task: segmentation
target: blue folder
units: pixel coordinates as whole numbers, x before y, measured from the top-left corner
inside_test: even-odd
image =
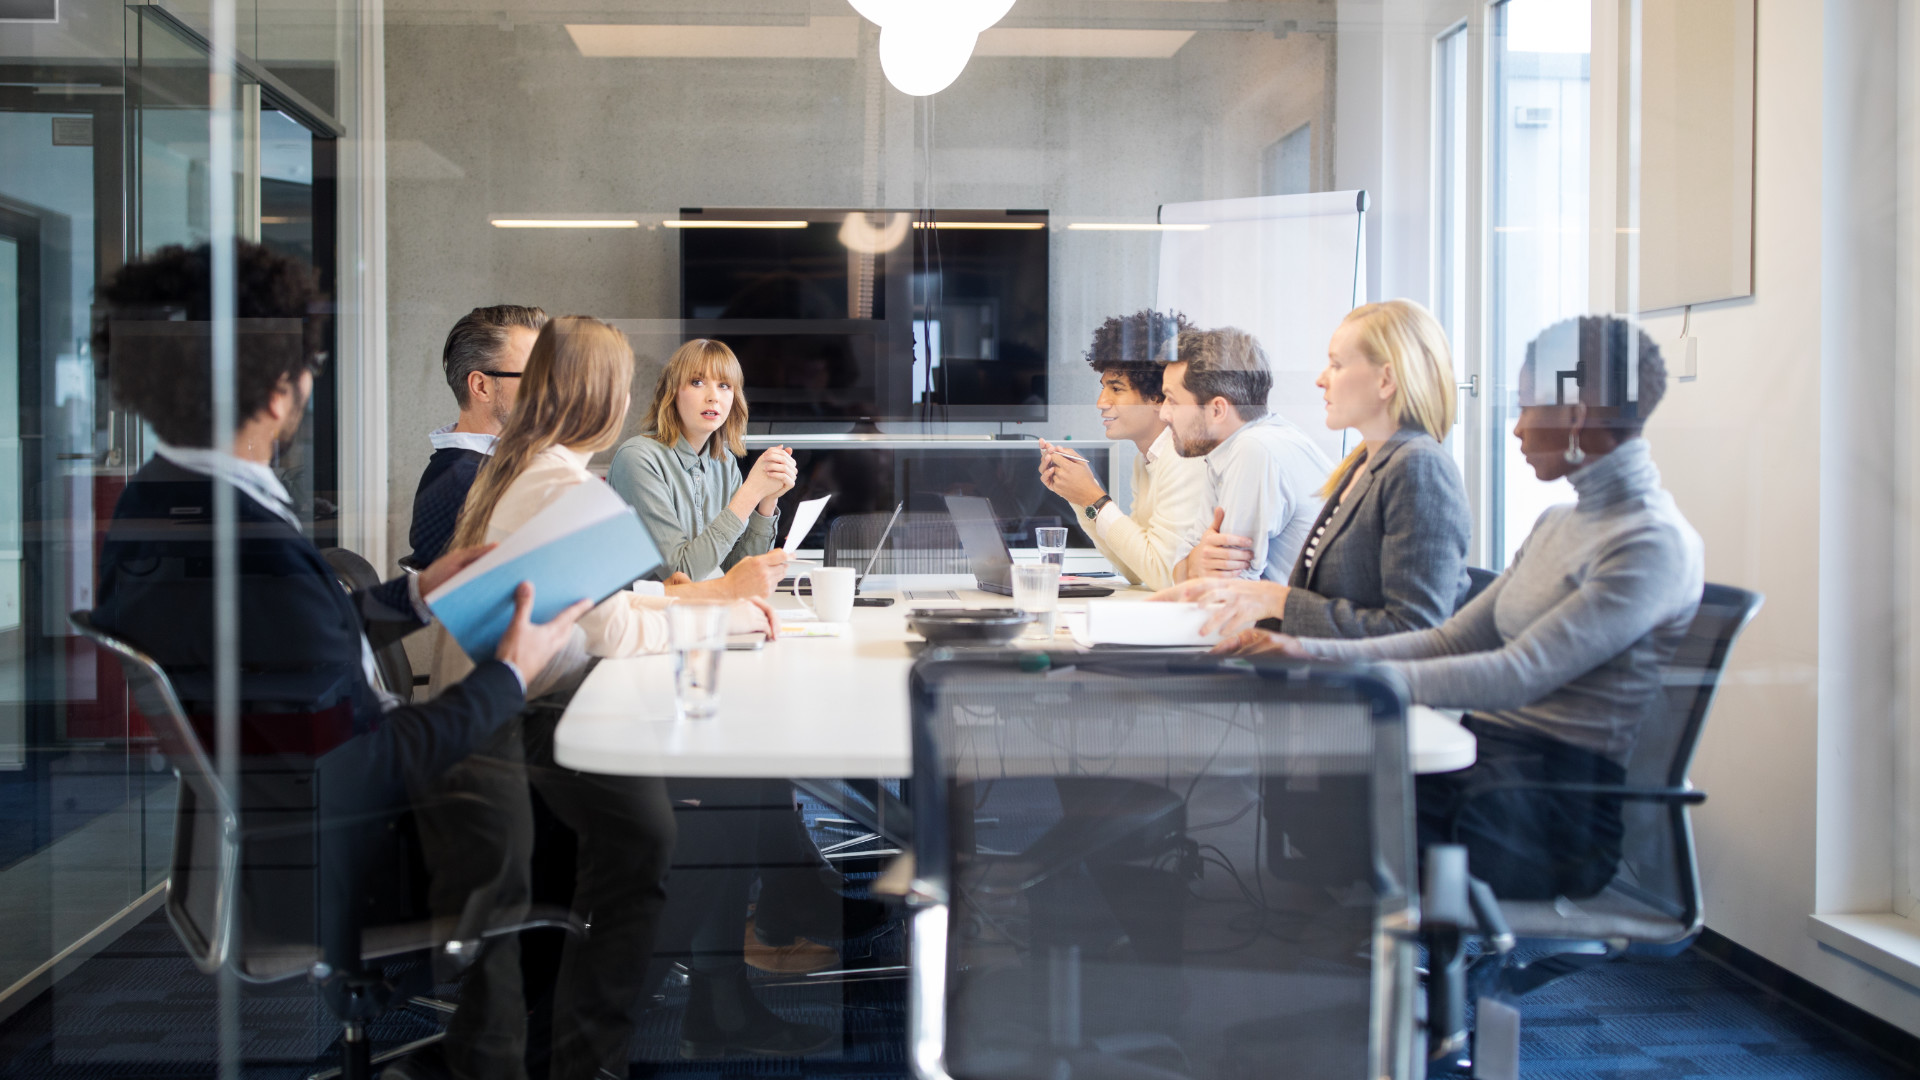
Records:
[[[513,593],[521,581],[531,581],[536,589],[532,617],[535,623],[547,621],[583,597],[597,604],[662,565],[661,551],[637,515],[630,510],[571,533],[481,575],[430,605],[436,616],[475,662],[492,658],[514,615]]]

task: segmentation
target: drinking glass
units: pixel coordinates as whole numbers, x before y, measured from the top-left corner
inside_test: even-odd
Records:
[[[1063,527],[1037,527],[1035,533],[1041,562],[1058,567],[1063,567],[1068,530]]]
[[[668,608],[670,640],[674,655],[676,715],[685,721],[711,718],[717,711],[720,658],[725,650],[731,605],[717,602],[681,601]]]
[[[1025,636],[1048,642],[1054,637],[1058,590],[1059,567],[1053,563],[1020,563],[1011,567],[1014,607],[1035,617],[1026,629]]]

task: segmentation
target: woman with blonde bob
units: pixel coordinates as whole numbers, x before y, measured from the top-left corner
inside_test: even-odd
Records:
[[[739,360],[723,342],[701,338],[684,343],[669,359],[658,380],[649,413],[649,431],[621,444],[609,468],[608,481],[639,513],[661,549],[665,563],[661,573],[683,573],[698,582],[755,558],[764,564],[771,581],[777,581],[786,560],[783,553],[772,555],[778,522],[777,498],[793,488],[798,473],[790,451],[776,446],[762,452],[744,478],[735,459],[745,454],[742,438],[748,415]]]
[[[1205,601],[1217,605],[1209,627],[1233,635],[1261,620],[1275,620],[1294,637],[1363,638],[1433,627],[1450,617],[1470,588],[1465,562],[1471,524],[1463,483],[1453,460],[1441,444],[1455,421],[1455,379],[1445,333],[1424,306],[1398,298],[1353,309],[1331,337],[1327,366],[1314,384],[1323,390],[1329,429],[1356,429],[1362,440],[1334,470],[1320,493],[1326,501],[1287,584],[1219,578],[1196,579],[1162,592],[1156,599]]]

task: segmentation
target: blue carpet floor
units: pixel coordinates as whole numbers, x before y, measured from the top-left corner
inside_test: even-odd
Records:
[[[1535,1080],[1719,1077],[1890,1080],[1917,1075],[1853,1043],[1832,1028],[1696,951],[1667,960],[1629,959],[1580,974],[1531,994],[1523,1004],[1524,1075]],[[182,957],[163,919],[156,914],[0,1027],[0,1077],[28,1080],[132,1080],[213,1076],[214,1070],[213,984]],[[839,1049],[804,1062],[764,1060],[693,1064],[674,1059],[684,993],[672,986],[649,1014],[635,1043],[633,1077],[708,1078],[754,1076],[846,1078],[906,1077],[904,985],[895,981],[816,986],[765,976],[762,997],[785,1016],[836,1026],[844,1034]],[[304,985],[249,989],[242,1009],[244,1080],[297,1080],[333,1061],[329,1024]],[[388,1016],[374,1030],[376,1046],[393,1045],[435,1029],[433,1017],[410,1010]],[[896,960],[901,939],[897,927],[854,944],[867,963]]]

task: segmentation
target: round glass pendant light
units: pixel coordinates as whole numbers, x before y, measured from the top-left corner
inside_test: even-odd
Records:
[[[881,27],[879,51],[882,70],[891,85],[910,96],[929,96],[951,85],[970,60],[979,33],[1000,20],[1010,9],[1014,0],[848,0],[858,13]]]

